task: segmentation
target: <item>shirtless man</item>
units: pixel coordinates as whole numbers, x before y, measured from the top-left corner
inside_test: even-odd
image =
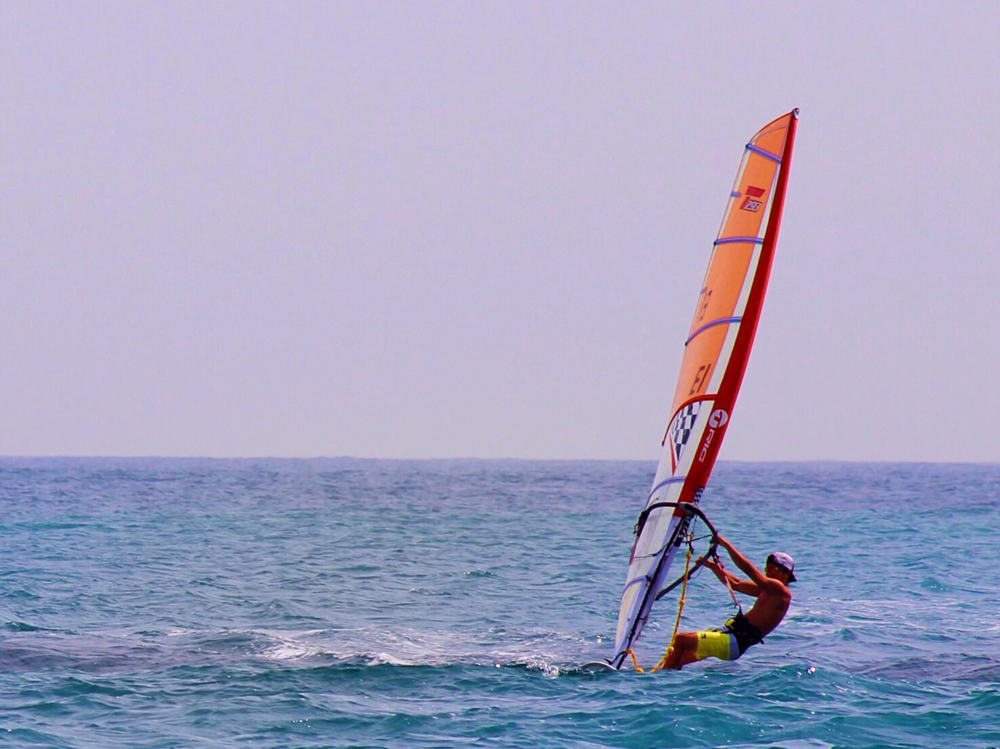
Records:
[[[715,657],[724,660],[735,660],[777,627],[787,612],[792,597],[787,584],[795,581],[794,563],[791,557],[781,552],[772,553],[767,557],[764,574],[759,570],[724,538],[719,534],[717,541],[728,553],[732,560],[750,579],[745,581],[725,570],[715,560],[707,559],[703,562],[724,584],[728,581],[731,590],[757,598],[755,604],[745,615],[741,612],[725,623],[722,629],[677,633],[672,648],[662,667],[680,670],[684,665],[709,657]]]

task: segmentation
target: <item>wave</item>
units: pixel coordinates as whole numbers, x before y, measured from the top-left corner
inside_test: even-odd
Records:
[[[944,654],[934,654],[900,658],[884,661],[861,669],[861,673],[870,676],[889,678],[907,682],[952,681],[990,683],[1000,682],[1000,660],[990,655]]]
[[[0,669],[16,671],[63,669],[97,672],[143,670],[189,665],[272,665],[280,667],[439,667],[466,666],[496,668],[523,668],[554,677],[564,673],[583,673],[579,665],[595,657],[595,642],[577,636],[544,630],[511,631],[500,627],[478,632],[426,631],[373,627],[296,630],[246,628],[145,630],[86,633],[42,629],[23,622],[9,622],[6,628],[10,635],[0,641]]]

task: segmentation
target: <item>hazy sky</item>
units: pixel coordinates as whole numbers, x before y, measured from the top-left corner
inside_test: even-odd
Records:
[[[1000,209],[1000,4],[989,2],[517,3],[3,2],[0,21],[0,454],[596,458],[656,459],[700,282],[745,142],[762,124],[796,106],[801,112],[782,230],[755,348],[720,459],[1000,461]]]

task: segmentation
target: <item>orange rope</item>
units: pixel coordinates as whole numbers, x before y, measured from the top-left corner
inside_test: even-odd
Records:
[[[672,633],[669,644],[660,660],[650,670],[651,672],[662,669],[665,665],[674,648],[674,643],[679,627],[682,612],[685,602],[686,585],[689,577],[690,561],[692,554],[692,549],[690,541],[691,536],[688,533],[688,549],[686,554],[684,575],[678,604],[678,608]]]
[[[640,673],[644,673],[644,669],[641,668],[638,664],[636,656],[631,648],[627,648],[625,652],[630,656],[635,670]]]

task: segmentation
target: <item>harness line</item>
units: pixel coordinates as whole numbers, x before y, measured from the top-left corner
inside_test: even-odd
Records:
[[[742,614],[742,608],[737,598],[736,597],[721,559],[716,552],[714,555],[715,560],[719,567],[723,572],[723,579],[735,606],[740,614]]]

